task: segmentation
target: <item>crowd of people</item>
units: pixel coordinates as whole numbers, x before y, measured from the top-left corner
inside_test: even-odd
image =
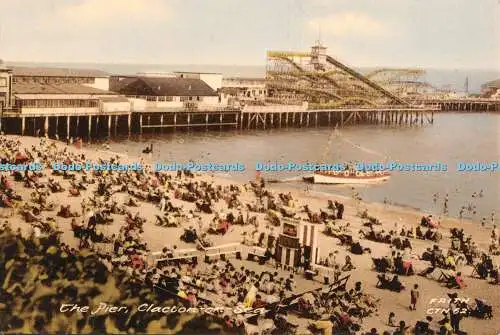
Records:
[[[176,175],[165,172],[154,172],[141,160],[146,169],[121,171],[96,170],[58,171],[29,169],[2,174],[0,181],[0,207],[11,209],[0,228],[0,312],[0,331],[85,333],[94,332],[152,332],[213,329],[235,332],[281,334],[297,331],[296,315],[310,319],[309,331],[330,334],[333,328],[349,333],[361,333],[364,319],[377,312],[378,300],[366,292],[363,282],[355,282],[351,289],[343,279],[357,269],[349,253],[360,255],[371,250],[353,241],[342,202],[330,201],[316,211],[294,199],[291,193],[275,192],[267,188],[263,180],[243,185],[218,185],[212,181],[195,178],[190,171],[179,171]],[[333,270],[331,283],[306,285],[305,273],[311,270],[311,260],[302,257],[295,268],[283,269],[274,259],[280,224],[284,218],[303,220],[325,226],[328,233],[349,247],[342,263],[337,261],[338,247],[331,243],[331,252],[319,263]],[[194,244],[200,252],[214,245],[214,239],[230,234],[236,226],[243,226],[242,243],[266,249],[257,271],[240,259],[230,260],[221,257],[217,260],[202,262],[196,258],[176,258],[177,244],[165,245],[161,253],[162,262],[151,262],[152,242],[144,238],[144,230],[155,223],[168,233],[170,228],[183,228],[178,243]],[[437,242],[438,226],[425,221],[429,234],[404,228],[387,232],[373,230],[380,221],[366,215],[369,221],[365,239],[391,244],[389,255],[378,260],[378,288],[399,292],[407,289],[398,276],[414,274],[410,256],[413,238],[428,239]],[[54,161],[66,164],[84,164],[89,158],[85,152],[42,139],[38,145],[25,147],[21,141],[0,136],[0,156],[2,163],[51,165]],[[450,251],[464,254],[469,264],[481,257],[476,268],[480,277],[498,277],[498,269],[487,254],[479,255],[472,241],[460,231],[454,231]],[[250,312],[237,314],[233,312],[177,314],[149,313],[135,308],[142,304],[169,306],[180,305],[190,308],[224,307],[233,309],[237,306],[254,309]],[[61,313],[60,305],[67,302],[96,307],[101,301],[125,307],[128,313]],[[437,246],[421,259],[428,259],[431,269],[442,266],[457,270],[457,264],[442,254]],[[409,327],[402,319],[399,325],[389,323],[384,333],[405,334]],[[99,164],[122,164],[122,157],[109,154],[109,158],[97,160]],[[457,318],[452,313],[437,333],[446,334],[448,322],[454,330]],[[413,327],[423,334],[431,328],[428,318]],[[81,207],[55,201],[58,193],[70,198]],[[418,286],[411,291],[411,310],[417,310]],[[153,217],[141,209],[146,202],[156,207]],[[18,228],[14,228],[13,219],[22,220]],[[379,334],[375,327],[366,334]],[[386,275],[389,271],[395,272],[391,279]]]

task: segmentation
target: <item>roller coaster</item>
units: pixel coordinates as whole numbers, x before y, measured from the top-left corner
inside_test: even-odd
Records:
[[[276,101],[282,100],[285,105],[289,101],[306,101],[317,106],[363,106],[410,105],[405,98],[410,95],[420,94],[426,91],[436,89],[418,79],[426,72],[420,69],[406,69],[384,68],[374,70],[364,75],[330,56],[326,55],[326,48],[318,42],[309,52],[267,51],[266,86],[269,93],[269,100]]]

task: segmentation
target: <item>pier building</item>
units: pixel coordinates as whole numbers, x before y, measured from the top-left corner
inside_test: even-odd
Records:
[[[0,58],[0,113],[4,110],[12,108],[12,69],[6,67],[2,60]]]
[[[87,86],[101,90],[108,91],[109,89],[109,81],[110,75],[104,71],[89,69],[54,68],[42,67],[19,67],[15,66],[11,67],[13,75],[13,84],[37,84],[60,85],[66,84]]]
[[[109,91],[109,75],[103,71],[95,70],[59,68],[46,68],[12,67],[0,72],[3,78],[10,79],[9,84],[4,87],[2,96],[11,97],[4,102],[0,119],[0,128],[9,133],[15,133],[33,135],[45,135],[65,137],[72,137],[90,135],[94,133],[111,132],[113,124],[116,132],[120,121],[130,123],[130,104],[127,99],[114,92]]]
[[[264,101],[267,97],[268,92],[266,86],[266,79],[264,78],[233,77],[223,78],[222,85],[222,92],[224,96],[228,99],[232,98],[242,102],[257,101]]]
[[[500,79],[496,79],[498,80],[491,81],[482,85],[481,88],[481,96],[484,98],[493,98],[500,99]]]
[[[134,78],[126,78],[118,82],[115,90],[120,94],[129,97],[132,103],[134,112],[159,112],[184,108],[191,109],[201,109],[205,107],[215,107],[220,105],[219,97],[218,93],[203,80],[194,78],[174,77],[138,77]]]

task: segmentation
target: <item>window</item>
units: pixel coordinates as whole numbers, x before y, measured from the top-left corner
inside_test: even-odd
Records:
[[[7,85],[7,79],[5,78],[0,78],[0,87],[6,87]]]

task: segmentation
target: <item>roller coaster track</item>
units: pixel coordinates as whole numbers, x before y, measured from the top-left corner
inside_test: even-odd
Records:
[[[327,62],[336,67],[341,69],[345,72],[366,84],[383,95],[398,103],[402,105],[408,105],[408,102],[405,101],[377,84],[366,77],[338,61],[332,57],[327,55],[326,58]]]
[[[302,76],[311,77],[315,77],[319,78],[326,77],[338,74],[343,74],[341,71],[337,70],[332,70],[330,71],[321,72],[303,71],[305,72],[299,71],[293,71],[282,73],[284,72],[272,71],[268,71],[268,75],[269,74],[273,76],[287,74],[285,75],[290,75],[296,77],[304,77]]]
[[[388,80],[386,81],[377,81],[377,83],[385,85],[411,85],[417,87],[421,87],[430,88],[436,90],[437,90],[437,88],[430,84],[426,82],[415,81],[409,80]]]
[[[296,68],[299,71],[305,73],[309,71],[306,71],[300,66],[291,59],[285,56],[280,56],[276,58],[278,58],[286,61]],[[335,80],[327,76],[325,76],[321,78],[323,78],[327,80],[330,83],[337,88],[341,88]],[[306,77],[314,81],[316,81],[317,77],[318,76],[312,75],[306,75]]]
[[[280,83],[273,82],[269,82],[267,83],[268,87],[290,91],[296,91],[317,94],[321,94],[328,95],[337,99],[341,100],[344,98],[332,92],[333,91],[317,88],[309,88],[291,85]]]
[[[381,68],[373,71],[367,74],[366,73],[366,78],[371,78],[379,74],[384,73],[392,72],[393,73],[399,73],[402,75],[408,75],[406,76],[412,75],[416,76],[425,74],[425,70],[421,69],[413,69],[393,68]]]

